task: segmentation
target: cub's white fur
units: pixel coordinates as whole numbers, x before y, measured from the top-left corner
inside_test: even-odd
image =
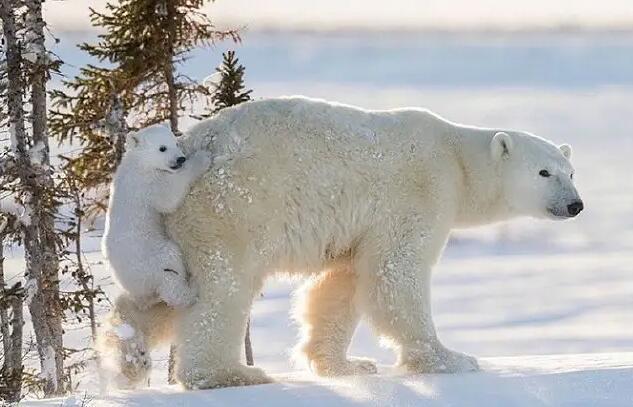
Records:
[[[102,247],[104,254],[108,261],[112,274],[118,283],[138,305],[148,307],[161,300],[173,307],[190,305],[196,297],[187,280],[187,273],[179,247],[167,237],[164,230],[163,215],[175,211],[181,204],[191,185],[210,165],[209,153],[197,152],[187,161],[172,132],[164,125],[153,125],[128,136],[125,153],[113,179]]]
[[[430,310],[431,271],[441,255],[451,230],[524,216],[558,219],[576,215],[582,207],[572,180],[571,149],[519,131],[470,127],[451,123],[423,109],[373,111],[296,97],[255,101],[227,109],[192,128],[183,144],[186,151],[212,150],[215,156],[212,168],[202,177],[180,208],[166,219],[167,230],[183,251],[193,281],[199,289],[199,301],[175,316],[177,379],[189,389],[260,383],[271,380],[260,370],[243,366],[240,361],[245,326],[251,303],[266,278],[277,271],[309,277],[299,296],[300,307],[296,314],[303,325],[303,339],[300,348],[316,373],[333,376],[376,372],[372,361],[348,358],[346,352],[359,319],[364,316],[381,336],[389,339],[398,355],[398,364],[411,373],[460,372],[478,369],[476,358],[444,348],[436,333]],[[127,323],[136,324],[146,337],[167,339],[171,330],[145,325],[142,312],[129,304],[118,308]],[[168,321],[172,315],[165,314],[161,321]]]

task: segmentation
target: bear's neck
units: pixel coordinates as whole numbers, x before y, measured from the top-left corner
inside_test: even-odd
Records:
[[[470,128],[466,127],[459,129],[456,133],[455,152],[459,162],[462,184],[462,194],[456,218],[455,228],[463,228],[487,224],[508,219],[510,215],[505,198],[503,181],[496,169],[496,165],[492,158],[490,145],[496,130]]]

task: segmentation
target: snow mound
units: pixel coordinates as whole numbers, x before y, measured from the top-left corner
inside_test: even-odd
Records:
[[[119,392],[103,398],[93,398],[89,406],[150,406],[154,407],[169,406],[258,406],[292,407],[299,406],[518,406],[633,406],[633,353],[614,353],[610,354],[592,354],[487,358],[481,360],[483,371],[475,373],[456,375],[429,375],[407,376],[397,375],[384,366],[379,375],[336,379],[319,379],[306,372],[288,375],[275,375],[276,384],[197,391],[184,391],[175,385],[133,392]],[[49,400],[45,402],[25,402],[24,406],[65,405],[64,400]],[[77,396],[67,399],[72,403],[77,401]]]

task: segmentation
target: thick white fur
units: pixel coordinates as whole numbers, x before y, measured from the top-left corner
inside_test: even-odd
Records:
[[[150,306],[161,300],[171,306],[189,306],[195,299],[195,292],[189,287],[186,270],[179,247],[165,235],[162,215],[173,212],[180,206],[191,185],[210,166],[210,154],[203,152],[197,152],[181,166],[177,163],[178,158],[184,159],[184,154],[178,146],[174,135],[166,126],[154,125],[128,136],[126,151],[116,172],[112,183],[102,248],[113,276],[122,289],[140,306]]]
[[[276,272],[310,277],[299,298],[302,305],[298,315],[304,326],[301,347],[315,372],[332,376],[376,372],[371,361],[347,359],[346,352],[359,317],[367,317],[378,334],[391,340],[402,368],[415,373],[470,371],[478,368],[475,358],[446,349],[438,339],[431,316],[430,299],[431,270],[440,257],[451,229],[495,222],[518,216],[563,218],[568,204],[579,198],[571,180],[572,165],[560,149],[549,142],[522,132],[460,126],[421,109],[372,111],[299,97],[254,101],[224,111],[192,128],[184,142],[185,151],[211,150],[215,156],[212,169],[197,183],[179,210],[167,218],[167,229],[174,240],[180,244],[192,279],[199,288],[199,300],[176,318],[177,379],[188,388],[205,388],[269,382],[263,371],[240,365],[242,339],[253,296],[260,291],[265,278]],[[548,179],[538,175],[543,168],[552,173]]]
[[[163,303],[158,303],[148,308],[141,306],[125,292],[116,299],[113,310],[102,325],[98,337],[97,346],[103,371],[98,373],[111,384],[119,388],[134,388],[147,380],[151,365],[150,349],[167,342],[173,337],[173,316],[177,311]]]

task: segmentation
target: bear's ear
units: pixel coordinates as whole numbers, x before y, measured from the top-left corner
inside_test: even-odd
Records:
[[[513,143],[510,135],[504,132],[499,132],[494,135],[491,144],[491,152],[494,159],[498,159],[506,157],[510,155],[512,148]]]
[[[570,145],[566,144],[563,144],[559,146],[560,151],[561,151],[565,158],[569,160],[571,158],[572,152],[572,148]]]
[[[129,132],[127,136],[126,137],[126,149],[130,149],[136,147],[140,144],[140,138],[137,132]]]

